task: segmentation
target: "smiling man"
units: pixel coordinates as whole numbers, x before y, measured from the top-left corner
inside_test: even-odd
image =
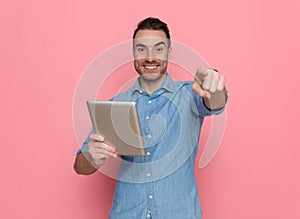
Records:
[[[194,172],[194,163],[198,148],[199,136],[204,117],[220,113],[224,110],[227,98],[227,93],[225,87],[225,76],[213,69],[197,69],[194,81],[179,82],[173,81],[167,71],[168,59],[172,50],[168,25],[156,18],[147,18],[139,23],[133,35],[133,44],[134,66],[139,76],[134,86],[126,92],[118,94],[112,100],[123,101],[136,101],[147,156],[121,156],[121,162],[110,215],[110,219],[125,218],[136,219],[147,218],[200,219],[202,215]],[[104,137],[91,133],[76,156],[74,168],[77,173],[88,175],[93,173],[104,163],[107,158],[117,158],[114,148],[104,143]]]

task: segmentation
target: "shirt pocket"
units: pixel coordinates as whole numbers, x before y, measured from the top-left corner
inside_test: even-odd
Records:
[[[131,162],[135,161],[134,160],[134,156],[126,156],[122,155],[121,158],[126,161]]]

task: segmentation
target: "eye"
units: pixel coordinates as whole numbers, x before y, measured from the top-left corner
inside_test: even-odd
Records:
[[[162,53],[164,51],[164,47],[158,47],[154,49],[156,50],[155,51],[158,53]]]
[[[143,51],[144,53],[145,49],[141,47],[139,47],[138,46],[137,51],[142,53]]]

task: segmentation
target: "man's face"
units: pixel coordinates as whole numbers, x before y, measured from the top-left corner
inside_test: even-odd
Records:
[[[170,50],[169,45],[169,39],[167,39],[165,33],[161,30],[139,30],[136,35],[133,42],[134,64],[136,70],[145,80],[149,80],[153,81],[158,79],[166,73],[168,58]]]

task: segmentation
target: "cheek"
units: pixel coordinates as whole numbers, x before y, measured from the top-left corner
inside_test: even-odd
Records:
[[[164,68],[167,64],[167,61],[161,61],[161,64]]]
[[[134,65],[135,67],[139,67],[140,66],[140,62],[136,60],[134,60]]]
[[[141,59],[137,59],[135,60],[134,61],[135,65],[140,66],[141,66],[143,61]]]

